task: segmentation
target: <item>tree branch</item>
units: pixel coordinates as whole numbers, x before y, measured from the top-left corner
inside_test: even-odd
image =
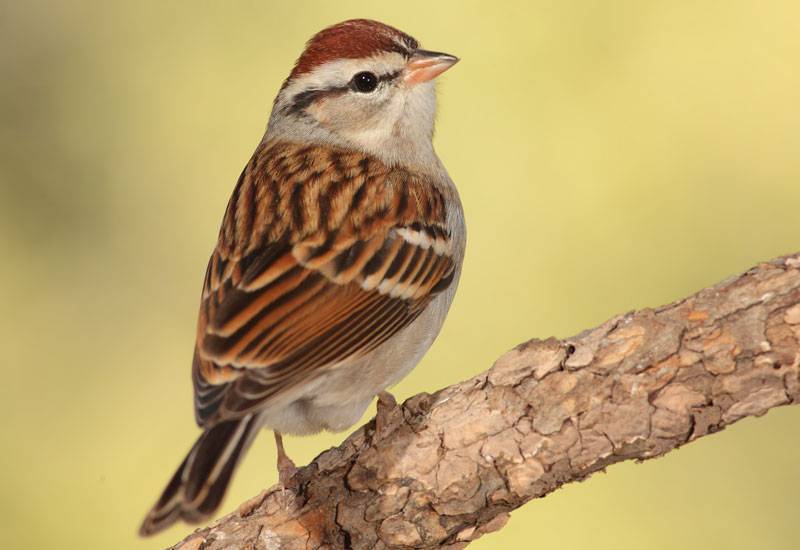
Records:
[[[505,354],[485,373],[432,394],[418,394],[388,413],[387,425],[377,434],[374,420],[353,433],[341,446],[326,451],[299,472],[288,490],[273,487],[210,526],[201,529],[174,547],[183,550],[229,548],[462,548],[475,539],[504,525],[510,511],[535,498],[543,497],[565,483],[581,480],[615,462],[656,457],[749,416],[760,416],[773,407],[800,402],[800,254],[765,263],[688,298],[666,306],[624,314],[570,339],[530,340]]]

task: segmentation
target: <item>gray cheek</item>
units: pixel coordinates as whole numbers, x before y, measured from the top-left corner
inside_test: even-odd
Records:
[[[343,99],[338,104],[330,106],[330,122],[335,126],[339,128],[347,128],[362,127],[372,125],[383,116],[390,101],[389,96],[367,97],[351,96]]]

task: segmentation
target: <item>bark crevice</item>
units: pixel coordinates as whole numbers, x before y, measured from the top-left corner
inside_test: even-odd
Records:
[[[292,490],[270,489],[209,526],[195,532],[173,548],[210,550],[218,548],[464,548],[469,542],[503,527],[513,509],[620,461],[650,459],[722,429],[746,416],[760,416],[774,407],[800,402],[800,254],[758,265],[747,272],[674,303],[621,315],[569,339],[529,340],[504,354],[483,374],[433,393],[415,395],[388,413],[386,425],[377,434],[374,420],[354,432],[338,447],[327,450],[298,472]]]

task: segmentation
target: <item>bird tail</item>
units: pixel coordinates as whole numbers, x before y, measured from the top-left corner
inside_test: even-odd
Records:
[[[198,439],[175,473],[160,497],[145,518],[140,528],[140,535],[145,536],[155,534],[181,519],[187,522],[196,523],[208,518],[218,507],[225,493],[236,466],[250,445],[260,425],[258,415],[252,414],[238,419],[225,421],[206,429]]]

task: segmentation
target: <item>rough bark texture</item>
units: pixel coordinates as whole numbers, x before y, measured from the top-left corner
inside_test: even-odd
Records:
[[[504,354],[486,373],[433,394],[419,394],[387,413],[385,426],[376,434],[374,420],[356,431],[338,447],[324,452],[297,474],[290,489],[271,488],[232,513],[174,546],[183,550],[239,547],[264,549],[327,548],[457,548],[504,525],[510,511],[569,482],[581,480],[615,462],[656,457],[748,416],[760,416],[773,407],[800,402],[800,254],[760,265],[743,274],[674,304],[625,314],[567,340],[531,340]]]

